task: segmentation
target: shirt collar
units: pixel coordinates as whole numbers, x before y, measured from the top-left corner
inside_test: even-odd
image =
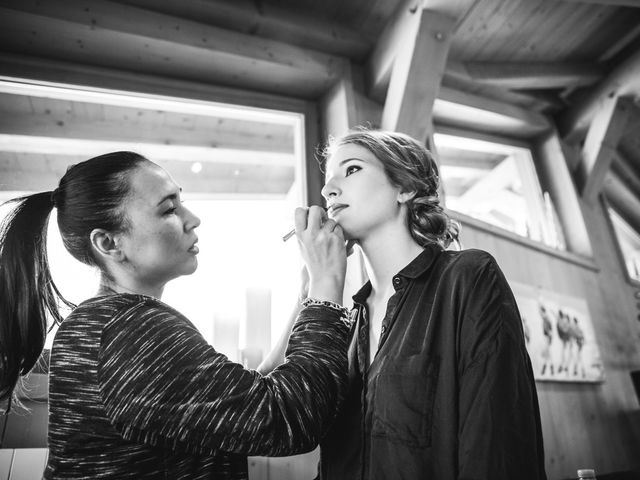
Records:
[[[400,271],[397,275],[410,279],[416,279],[422,275],[431,267],[439,253],[443,251],[443,248],[437,244],[428,244],[419,255]],[[356,303],[364,304],[371,292],[372,287],[370,281],[367,281],[352,298],[355,304]]]

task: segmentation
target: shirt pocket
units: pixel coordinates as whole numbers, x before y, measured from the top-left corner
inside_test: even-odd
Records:
[[[393,442],[403,444],[407,446],[423,448],[431,446],[431,438],[433,419],[433,413],[439,370],[439,361],[434,361],[429,363],[426,373],[382,372],[376,377],[374,390],[373,409],[372,436],[385,438]]]

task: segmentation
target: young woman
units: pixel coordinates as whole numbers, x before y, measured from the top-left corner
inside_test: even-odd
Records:
[[[369,282],[353,297],[356,323],[349,349],[349,387],[347,398],[329,432],[321,443],[321,478],[325,480],[352,479],[452,480],[457,479],[518,480],[545,478],[542,437],[536,390],[517,306],[506,279],[491,255],[479,250],[451,251],[444,250],[458,233],[439,203],[437,164],[423,145],[399,132],[355,131],[331,142],[327,150],[326,183],[322,191],[327,202],[329,214],[342,228],[346,238],[355,240],[363,252]]]
[[[287,362],[267,376],[242,368],[214,350],[185,317],[159,300],[167,281],[196,271],[198,243],[195,231],[201,221],[181,203],[179,187],[165,170],[133,152],[115,152],[70,167],[55,190],[13,200],[16,205],[0,230],[0,400],[9,399],[20,376],[29,372],[43,349],[49,315],[60,321],[58,310],[59,293],[50,276],[45,247],[47,219],[55,206],[58,211],[58,223],[66,249],[77,259],[101,270],[101,285],[96,297],[81,303],[60,325],[52,347],[49,380],[49,456],[44,478],[148,479],[247,479],[247,455],[287,455],[313,449],[333,418],[346,386],[348,328],[344,310],[338,305],[344,281],[346,254],[342,230],[317,207],[296,210],[296,231],[310,276],[310,297],[298,317],[287,351]]]

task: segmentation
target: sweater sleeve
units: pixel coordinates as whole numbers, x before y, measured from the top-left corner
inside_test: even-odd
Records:
[[[337,311],[325,307],[311,306],[301,310],[290,338],[285,363],[266,376],[233,362],[210,346],[190,322],[162,303],[145,300],[123,310],[105,326],[102,334],[98,373],[102,397],[107,414],[125,439],[168,448],[208,454],[220,451],[250,455],[291,455],[313,449],[333,418],[343,396],[346,385],[348,329]]]
[[[464,479],[509,480],[514,478],[537,479],[544,478],[542,435],[538,402],[531,364],[525,346],[520,316],[513,294],[495,260],[487,254],[474,273],[475,281],[467,293],[465,303],[461,349],[459,400],[459,477]]]

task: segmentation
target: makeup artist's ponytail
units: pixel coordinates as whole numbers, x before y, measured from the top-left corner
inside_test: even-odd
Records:
[[[46,338],[49,314],[54,321],[59,321],[58,301],[64,302],[51,278],[46,249],[46,244],[48,220],[53,207],[52,192],[44,192],[11,200],[7,203],[16,205],[0,225],[0,401],[9,398],[20,376],[29,372],[41,354]]]
[[[132,152],[115,152],[94,158],[70,167],[54,191],[39,193],[11,200],[7,204],[15,206],[0,225],[0,401],[10,399],[20,376],[27,374],[34,366],[43,349],[50,320],[56,323],[61,321],[59,306],[74,306],[64,299],[52,280],[47,257],[46,244],[48,220],[54,206],[58,209],[58,225],[65,247],[74,258],[88,265],[101,267],[94,256],[89,237],[92,229],[99,228],[114,232],[125,231],[128,227],[122,206],[130,191],[129,173],[148,159]]]

